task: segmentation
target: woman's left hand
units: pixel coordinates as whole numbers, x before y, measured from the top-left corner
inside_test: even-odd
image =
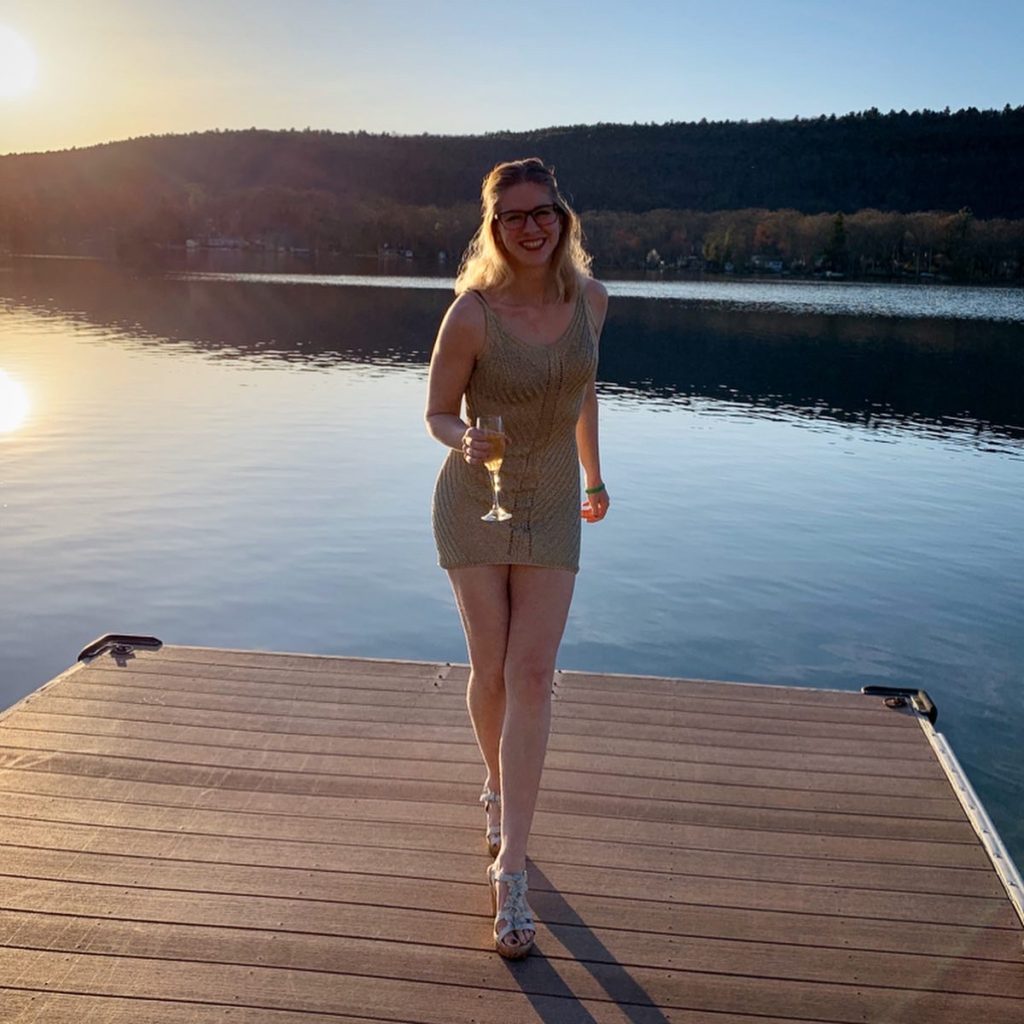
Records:
[[[606,516],[610,503],[609,492],[605,488],[596,493],[587,495],[586,499],[581,506],[581,517],[589,523],[599,522]]]

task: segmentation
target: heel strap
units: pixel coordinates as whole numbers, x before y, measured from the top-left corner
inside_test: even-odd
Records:
[[[500,806],[501,800],[500,793],[485,789],[479,797],[479,802],[485,805],[492,804]]]
[[[525,893],[527,886],[527,869],[517,872],[494,871],[491,865],[490,877],[494,883],[500,882],[508,884],[510,888],[510,894],[521,890]]]

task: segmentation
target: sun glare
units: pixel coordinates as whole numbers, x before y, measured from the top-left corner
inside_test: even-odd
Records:
[[[19,34],[7,26],[0,25],[0,98],[13,98],[27,93],[34,87],[36,80],[36,56],[30,44]]]
[[[31,403],[26,388],[0,368],[0,435],[14,431],[22,425],[27,417]]]

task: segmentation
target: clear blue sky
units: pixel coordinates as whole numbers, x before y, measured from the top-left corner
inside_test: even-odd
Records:
[[[733,0],[727,3],[657,0],[487,4],[448,0],[0,0],[0,27],[12,28],[27,40],[38,56],[37,85],[21,96],[0,98],[0,152],[63,148],[143,134],[257,126],[454,134],[598,122],[652,122],[806,116],[866,109],[993,108],[1024,104],[1024,0]]]

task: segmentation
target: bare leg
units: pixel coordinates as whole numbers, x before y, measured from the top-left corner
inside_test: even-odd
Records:
[[[487,771],[486,788],[500,793],[501,781],[499,749],[506,708],[504,673],[509,617],[509,565],[485,565],[450,570],[449,575],[465,631],[470,662],[470,676],[467,691],[467,705],[476,737]],[[490,810],[489,826],[500,826],[500,809],[493,805]]]
[[[517,872],[525,867],[527,844],[537,799],[550,730],[551,712],[551,689],[557,652],[563,634],[576,578],[571,571],[527,566],[512,566],[509,575],[509,622],[504,667],[506,706],[500,748],[500,763],[502,806],[502,846],[495,863],[500,871]],[[533,940],[532,931],[518,931],[507,938],[523,943]],[[499,905],[505,898],[505,885],[499,888]]]

